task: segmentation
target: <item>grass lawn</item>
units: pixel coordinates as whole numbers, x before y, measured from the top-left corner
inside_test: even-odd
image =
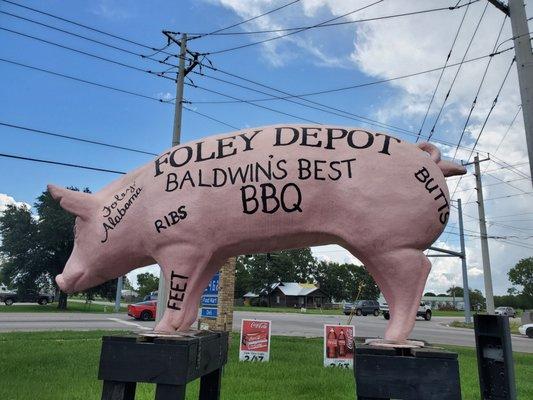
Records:
[[[105,306],[98,304],[88,304],[80,302],[74,302],[68,301],[67,306],[67,310],[59,310],[57,307],[57,303],[54,303],[43,306],[36,304],[24,304],[8,306],[1,304],[0,307],[0,313],[7,312],[11,313],[15,312],[63,312],[61,313],[70,312],[107,313],[114,313],[114,306]],[[126,311],[127,307],[121,307],[121,311]]]
[[[449,325],[449,326],[459,328],[465,328],[474,329],[474,323],[467,323],[459,321],[452,321]],[[518,330],[519,326],[523,325],[520,322],[510,321],[510,325],[511,333],[516,334],[521,334]]]
[[[94,331],[90,332],[40,332],[0,334],[0,374],[2,381],[0,388],[0,400],[23,400],[37,398],[41,400],[98,400],[101,394],[101,383],[96,379],[101,343],[101,336],[108,333]],[[230,400],[311,399],[346,400],[355,398],[353,371],[322,368],[322,340],[287,337],[272,337],[271,362],[262,364],[238,363],[238,335],[233,335],[229,362],[223,373],[222,399]],[[473,348],[446,347],[459,353],[463,399],[479,399],[476,359]],[[515,369],[519,399],[533,399],[533,355],[514,353]],[[135,399],[150,400],[154,398],[154,385],[140,384]],[[198,384],[194,381],[187,389],[187,399],[198,399]]]

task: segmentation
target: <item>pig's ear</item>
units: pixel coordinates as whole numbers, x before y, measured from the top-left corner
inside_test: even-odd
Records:
[[[72,214],[79,217],[84,220],[89,220],[91,213],[96,207],[96,201],[92,195],[87,193],[72,190],[49,184],[47,187],[52,197],[59,202],[62,208]]]

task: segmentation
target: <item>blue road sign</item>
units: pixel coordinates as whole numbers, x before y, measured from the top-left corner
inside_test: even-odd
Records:
[[[218,295],[219,283],[219,278],[220,276],[218,272],[213,276],[213,277],[204,291],[204,295]]]
[[[216,318],[218,314],[218,309],[216,308],[202,308],[201,311],[201,317],[208,318]]]
[[[201,301],[201,305],[204,306],[217,306],[218,304],[218,296],[214,295],[203,295]]]

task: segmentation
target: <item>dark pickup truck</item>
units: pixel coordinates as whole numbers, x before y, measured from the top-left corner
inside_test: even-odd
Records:
[[[45,305],[54,301],[54,295],[47,293],[41,293],[37,291],[33,290],[26,290],[20,294],[16,292],[4,292],[0,293],[0,302],[4,302],[8,306],[9,306],[16,302],[31,303],[37,303],[41,305]]]

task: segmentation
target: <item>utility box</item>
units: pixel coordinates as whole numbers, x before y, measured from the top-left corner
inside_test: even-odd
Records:
[[[516,396],[515,377],[511,341],[509,321],[508,317],[495,315],[475,315],[474,318],[476,346],[480,387],[481,400],[516,400]]]

